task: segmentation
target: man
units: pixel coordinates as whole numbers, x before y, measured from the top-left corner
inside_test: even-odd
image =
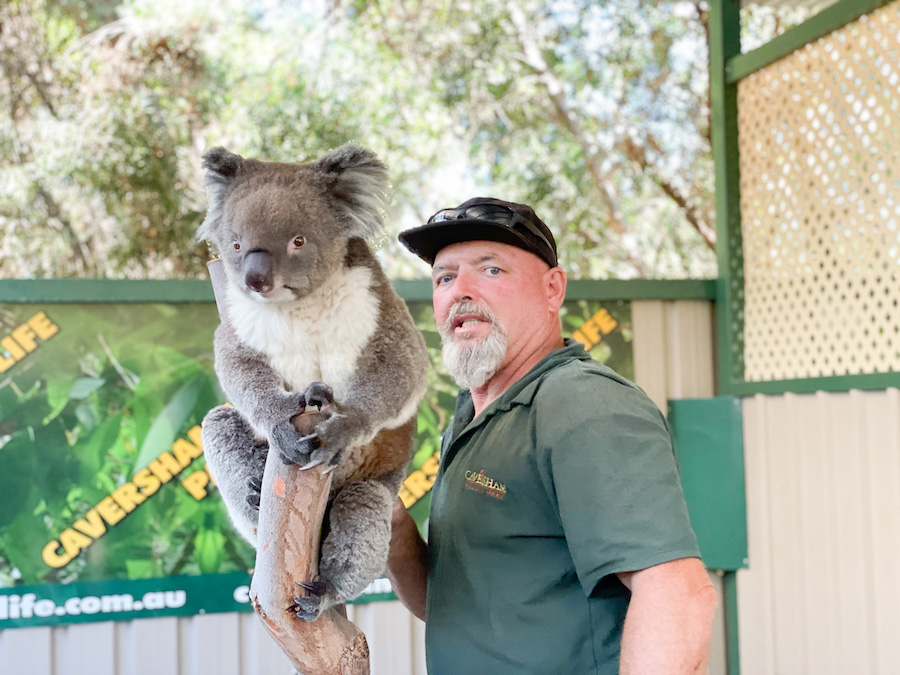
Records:
[[[399,598],[426,624],[426,656],[431,675],[621,673],[670,675],[705,672],[716,595],[701,562],[687,515],[666,421],[651,401],[634,385],[591,358],[579,343],[563,339],[558,312],[565,297],[566,275],[558,265],[554,236],[529,206],[477,197],[456,208],[440,211],[424,225],[401,233],[401,242],[433,266],[433,302],[445,363],[461,387],[455,415],[443,438],[440,467],[433,491],[427,546],[400,502],[395,509],[388,573]]]

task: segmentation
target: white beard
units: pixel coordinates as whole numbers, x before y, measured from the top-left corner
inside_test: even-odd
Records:
[[[461,388],[470,389],[483,386],[500,368],[506,355],[509,343],[507,334],[501,322],[489,309],[470,303],[461,303],[453,307],[448,318],[439,328],[442,341],[442,357],[447,370]],[[485,338],[476,340],[466,335],[458,335],[454,333],[453,326],[456,315],[476,313],[491,325],[491,331]]]

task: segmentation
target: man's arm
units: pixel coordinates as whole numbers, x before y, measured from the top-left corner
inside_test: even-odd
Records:
[[[427,578],[427,564],[428,556],[427,547],[420,535],[416,523],[408,513],[402,502],[399,498],[395,503],[392,515],[392,528],[387,567],[387,575],[398,598],[415,616],[424,621],[425,617]]]
[[[621,646],[620,675],[689,675],[705,673],[710,648],[712,621],[716,605],[716,593],[700,560],[696,558],[682,558],[634,572],[621,573],[617,576],[632,593],[626,616]]]

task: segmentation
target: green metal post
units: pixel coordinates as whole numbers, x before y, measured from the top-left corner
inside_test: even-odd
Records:
[[[710,89],[712,120],[712,146],[716,170],[716,182],[717,252],[719,271],[716,300],[720,394],[729,393],[729,384],[735,380],[743,381],[743,319],[742,315],[743,259],[741,252],[741,230],[739,192],[737,84],[727,80],[728,60],[740,54],[740,0],[711,0],[709,22],[710,56]],[[729,675],[740,675],[737,615],[736,572],[726,572],[723,578],[724,590],[723,607],[726,619],[726,649]]]
[[[720,394],[728,394],[733,381],[743,381],[743,259],[741,251],[741,240],[739,191],[737,84],[728,81],[727,66],[730,59],[740,53],[740,0],[712,0],[709,19],[710,61],[710,97],[712,117],[712,147],[715,163],[715,191],[717,230],[717,251],[719,274],[716,303],[719,355],[718,359]]]
[[[723,586],[723,604],[726,639],[726,667],[728,675],[740,675],[738,622],[737,613],[737,594],[736,571],[725,571],[722,576]]]

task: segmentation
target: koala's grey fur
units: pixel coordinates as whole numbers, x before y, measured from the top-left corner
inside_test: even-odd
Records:
[[[320,574],[325,594],[298,599],[298,615],[312,620],[328,607],[355,597],[384,570],[390,533],[390,513],[409,458],[372,457],[369,443],[381,430],[399,428],[413,420],[424,391],[428,360],[423,338],[414,325],[404,302],[397,296],[365,241],[382,231],[381,209],[386,199],[388,171],[372,152],[350,143],[309,164],[288,164],[246,159],[218,147],[203,155],[209,209],[197,237],[211,242],[221,256],[227,280],[223,319],[215,334],[215,370],[231,406],[215,408],[204,418],[202,436],[207,462],[238,531],[254,545],[258,511],[247,501],[255,499],[249,482],[260,483],[268,450],[275,450],[286,462],[331,464],[334,468],[332,497],[327,518],[330,529],[321,547]],[[323,403],[331,413],[310,436],[301,437],[289,420],[309,403]]]

